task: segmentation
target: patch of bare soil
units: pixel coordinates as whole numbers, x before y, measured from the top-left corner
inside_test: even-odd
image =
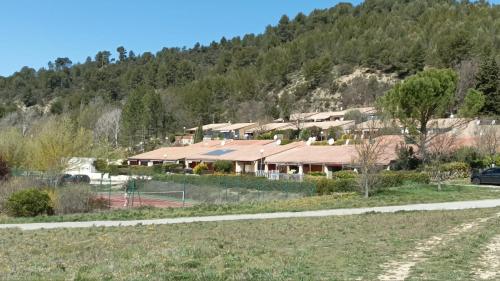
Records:
[[[485,251],[480,258],[479,262],[481,267],[476,270],[475,274],[479,280],[496,280],[500,279],[500,235],[496,235],[490,242],[486,247]]]
[[[479,226],[494,217],[480,218],[472,222],[463,224],[451,229],[447,232],[440,235],[434,236],[427,240],[418,243],[414,250],[405,254],[397,260],[390,261],[383,265],[384,271],[378,278],[378,280],[385,281],[402,281],[408,278],[411,270],[415,265],[424,261],[428,258],[428,252],[441,245],[450,241],[457,236],[462,234]]]

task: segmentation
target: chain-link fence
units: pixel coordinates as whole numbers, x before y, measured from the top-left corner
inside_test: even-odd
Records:
[[[314,195],[317,191],[314,182],[308,181],[282,180],[272,180],[262,177],[238,175],[209,175],[199,176],[195,175],[163,174],[152,178],[144,176],[132,177],[125,183],[117,184],[109,178],[102,178],[90,186],[98,199],[106,202],[112,208],[136,207],[141,206],[170,207],[179,207],[192,206],[198,204],[216,204],[263,201],[282,200],[297,198]],[[71,188],[74,182],[66,181],[60,176],[41,173],[16,170],[12,172],[13,176],[38,181],[38,185],[47,187],[64,186]],[[76,182],[79,186],[89,184],[84,182]]]
[[[151,205],[157,207],[179,207],[190,206],[203,203],[208,204],[217,204],[247,202],[279,200],[298,198],[315,194],[316,190],[315,185],[311,182],[281,181],[273,181],[263,178],[247,176],[205,176],[183,175],[161,175],[153,179],[141,178],[132,179],[122,187],[114,187],[104,181],[102,185],[95,186],[96,193],[101,197],[107,199],[112,207],[126,207]]]

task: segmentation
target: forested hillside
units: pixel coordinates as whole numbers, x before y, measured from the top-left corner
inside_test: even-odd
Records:
[[[396,81],[427,67],[453,68],[460,74],[459,91],[462,95],[470,87],[484,88],[485,94],[495,93],[496,99],[489,99],[483,113],[495,113],[498,97],[498,68],[495,62],[500,56],[500,6],[492,6],[484,1],[477,2],[442,0],[367,0],[362,5],[339,4],[329,9],[313,11],[310,15],[299,14],[291,19],[284,15],[276,25],[266,27],[264,34],[248,34],[233,38],[222,38],[206,46],[197,44],[191,48],[165,48],[155,53],[136,54],[121,46],[114,50],[102,51],[82,63],[74,63],[63,55],[39,70],[26,67],[8,77],[0,77],[0,125],[29,127],[30,121],[53,115],[68,115],[78,126],[89,129],[104,128],[104,134],[117,135],[106,129],[110,122],[121,123],[121,136],[125,140],[139,130],[145,131],[147,136],[163,136],[181,131],[184,126],[195,126],[201,123],[225,121],[255,121],[287,116],[294,111],[332,109],[354,105],[369,105]]]

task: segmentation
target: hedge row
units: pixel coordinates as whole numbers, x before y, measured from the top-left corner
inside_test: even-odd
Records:
[[[359,191],[359,186],[357,181],[355,178],[337,179],[334,180],[330,179],[323,178],[315,182],[316,186],[316,192],[320,195],[342,192],[355,192]]]
[[[377,188],[381,188],[394,187],[400,186],[408,182],[426,184],[430,183],[430,178],[428,174],[419,172],[401,171],[384,171],[378,175],[377,182]]]

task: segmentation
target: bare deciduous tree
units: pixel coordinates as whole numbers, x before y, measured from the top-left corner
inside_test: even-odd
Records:
[[[429,160],[428,167],[428,171],[432,179],[438,183],[438,191],[441,191],[442,185],[443,180],[447,179],[449,175],[446,174],[443,170],[443,163],[446,159],[450,157],[452,153],[456,150],[457,144],[458,130],[452,130],[447,133],[443,134],[437,134],[432,138],[432,142],[428,146],[429,150],[428,159]]]
[[[500,126],[496,125],[492,122],[492,124],[484,127],[480,130],[479,135],[477,139],[477,145],[480,151],[489,158],[492,163],[495,155],[497,154],[500,147]],[[488,164],[494,164],[490,163]]]
[[[100,140],[104,139],[112,143],[116,148],[118,145],[118,138],[120,131],[121,109],[114,109],[101,115],[101,117],[97,120],[94,131],[94,135],[95,139]]]
[[[383,137],[375,137],[375,129],[370,127],[370,132],[367,139],[365,139],[355,145],[356,152],[356,156],[354,160],[354,165],[360,169],[360,173],[361,187],[366,198],[368,198],[371,190],[376,185],[377,179],[377,173],[381,168],[380,164],[385,157],[384,155],[388,150],[388,146],[389,142]]]

